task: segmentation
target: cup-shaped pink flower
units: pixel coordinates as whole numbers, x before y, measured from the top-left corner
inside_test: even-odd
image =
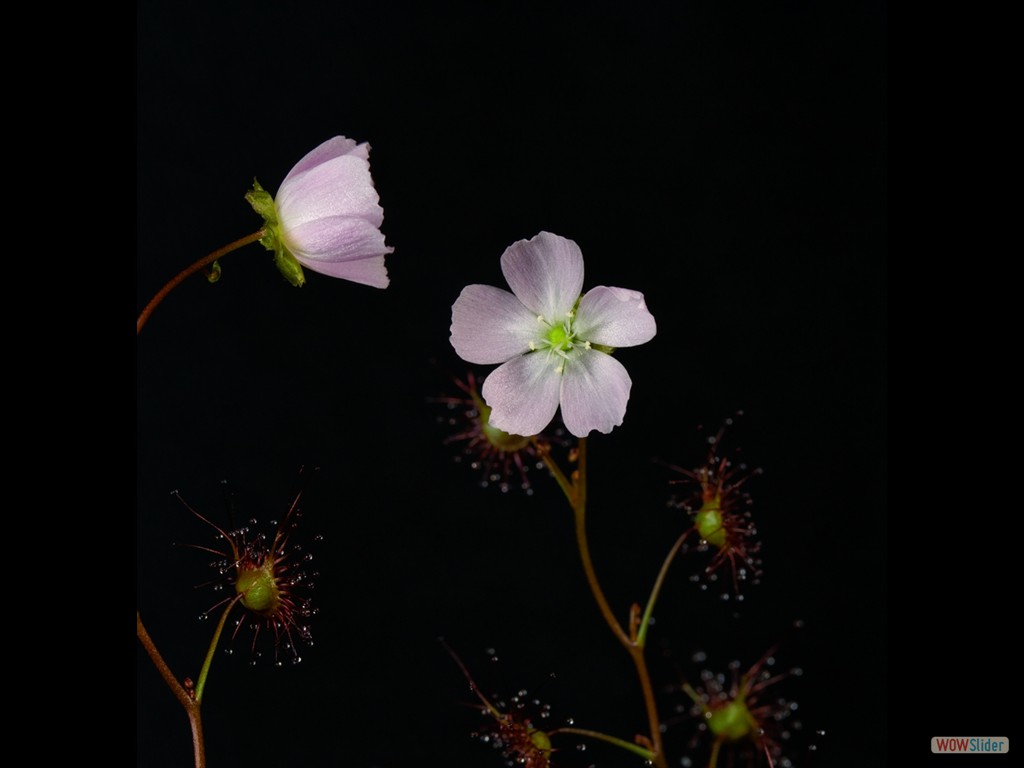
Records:
[[[369,144],[338,136],[323,143],[300,160],[282,181],[275,201],[257,184],[247,197],[255,209],[265,217],[267,234],[261,241],[269,250],[274,250],[276,263],[287,279],[295,285],[303,284],[302,266],[326,275],[385,289],[389,284],[384,257],[392,252],[380,230],[384,214],[369,170]]]
[[[622,288],[598,286],[581,296],[584,274],[583,256],[576,242],[544,231],[533,238],[513,243],[501,257],[501,268],[512,292],[486,285],[466,286],[452,307],[451,343],[461,358],[473,364],[502,364],[485,379],[481,394],[491,410],[490,423],[509,434],[535,435],[548,426],[560,406],[565,428],[579,438],[595,430],[606,434],[623,422],[632,383],[625,367],[610,354],[615,348],[639,345],[653,339],[657,326],[640,292]]]

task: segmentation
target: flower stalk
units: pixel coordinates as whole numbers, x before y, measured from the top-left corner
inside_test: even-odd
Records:
[[[205,749],[200,708],[200,703],[185,686],[177,680],[159,652],[144,626],[139,612],[137,610],[137,635],[142,645],[172,692],[185,709],[190,725],[192,736],[195,768],[206,768]]]
[[[635,620],[631,621],[631,631],[628,635],[617,619],[600,585],[590,553],[586,529],[587,473],[587,438],[579,438],[577,453],[577,467],[569,480],[547,450],[538,453],[565,494],[574,512],[576,538],[586,579],[600,611],[608,626],[633,661],[641,687],[647,715],[650,735],[648,748],[640,747],[619,739],[594,732],[560,728],[560,732],[589,736],[622,746],[652,762],[658,768],[668,768],[661,737],[660,722],[652,684],[644,653],[643,630],[638,634],[635,627]],[[668,566],[682,542],[678,541],[663,565],[644,614],[645,622],[649,617]]]
[[[246,245],[259,241],[266,233],[265,228],[230,243],[202,258],[183,270],[160,289],[141,312],[137,320],[137,336],[151,315],[155,310],[170,293],[190,276],[216,262],[225,255]]]
[[[196,683],[194,687],[187,679],[184,685],[178,681],[163,658],[142,622],[140,614],[137,610],[137,636],[166,683],[185,710],[191,727],[193,741],[195,768],[205,768],[206,764],[201,712],[202,697],[215,652],[230,612],[243,595],[238,593],[227,605],[214,632]]]
[[[281,183],[276,200],[256,183],[245,197],[264,221],[263,227],[195,261],[172,278],[150,299],[137,318],[137,336],[164,299],[188,278],[205,269],[209,282],[216,282],[220,276],[219,258],[256,241],[275,253],[275,263],[291,285],[300,286],[305,282],[301,265],[323,274],[385,289],[389,283],[383,257],[393,252],[379,230],[384,216],[369,170],[369,145],[336,135],[305,155]],[[282,523],[269,550],[218,530],[230,545],[238,576],[235,582],[236,595],[228,600],[216,627],[195,683],[188,678],[178,681],[146,629],[137,609],[137,637],[165,682],[186,712],[191,726],[196,768],[205,768],[206,763],[200,707],[214,656],[229,615],[237,602],[272,627],[278,641],[285,639],[295,662],[302,661],[294,651],[293,630],[300,640],[308,640],[308,628],[297,625],[297,617],[310,615],[309,601],[297,602],[290,588],[305,577],[284,549],[289,534]],[[285,519],[291,522],[299,500],[297,495]]]

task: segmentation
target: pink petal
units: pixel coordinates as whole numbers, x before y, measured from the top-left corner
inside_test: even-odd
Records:
[[[482,393],[485,402],[491,407],[490,422],[495,427],[511,434],[530,436],[538,434],[550,424],[558,407],[561,376],[555,371],[556,363],[547,352],[533,352],[515,358],[496,369],[483,382]]]
[[[378,288],[387,288],[389,284],[384,255],[378,255],[340,262],[328,262],[322,261],[312,262],[299,260],[309,269],[332,277],[340,278]]]
[[[501,257],[502,271],[512,291],[527,308],[551,322],[561,321],[572,308],[582,291],[584,272],[582,253],[574,241],[546,232],[542,232],[529,240],[520,240],[508,248]]]
[[[342,136],[337,136],[326,141],[316,148],[305,155],[292,169],[282,183],[282,187],[293,177],[311,168],[327,161],[350,153],[368,160],[369,145],[364,143],[357,146],[355,141]]]
[[[534,314],[509,292],[492,286],[480,285],[469,285],[463,289],[452,308],[451,343],[460,357],[468,362],[479,364],[502,363],[529,350],[529,342],[538,338],[538,322]]]
[[[384,236],[377,227],[361,218],[334,216],[314,220],[299,226],[281,231],[284,243],[300,262],[316,271],[316,262],[343,262],[391,253],[393,248],[386,246]]]
[[[383,211],[379,204],[379,197],[373,185],[368,161],[353,154],[349,154],[328,160],[297,175],[291,175],[282,183],[275,201],[282,228],[288,230],[317,219],[339,215],[359,217],[378,227],[383,223]]]
[[[561,387],[561,408],[563,422],[570,433],[577,437],[586,437],[591,430],[608,433],[623,421],[631,387],[631,380],[625,368],[613,356],[593,350],[577,349],[566,365]]]
[[[656,334],[656,321],[647,308],[642,293],[622,288],[599,286],[587,292],[581,300],[575,324],[575,328],[580,339],[612,347],[626,347],[638,345],[651,340]]]

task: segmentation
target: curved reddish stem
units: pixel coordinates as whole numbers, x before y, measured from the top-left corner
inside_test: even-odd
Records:
[[[574,513],[577,544],[585,576],[598,607],[609,628],[633,661],[641,687],[648,720],[650,753],[649,759],[656,768],[668,768],[663,746],[659,717],[652,684],[644,653],[644,646],[626,631],[617,619],[601,587],[591,558],[586,530],[587,474],[587,438],[579,439],[577,453],[577,468],[570,479],[566,477],[548,451],[540,451],[539,456],[550,470],[565,494]]]
[[[206,764],[204,741],[200,708],[200,704],[186,688],[177,680],[155,645],[144,626],[139,612],[137,610],[137,636],[166,683],[185,710],[188,717],[192,733],[194,753],[195,768],[205,768]]]
[[[265,235],[265,229],[260,230],[237,240],[200,259],[182,271],[160,289],[141,312],[137,321],[137,335],[139,334],[149,317],[166,296],[186,279],[200,270],[206,267],[225,255],[241,247],[259,240]]]
[[[200,708],[202,687],[207,675],[212,654],[229,611],[236,601],[232,601],[220,622],[201,674],[199,692],[188,689],[176,679],[143,624],[140,614],[137,610],[137,636],[167,685],[186,711],[192,732],[195,768],[205,768],[206,764],[204,741]],[[174,289],[192,275],[217,261],[221,257],[248,244],[259,241],[265,234],[265,228],[234,241],[202,258],[183,270],[161,288],[147,304],[137,318],[137,336],[155,310]]]

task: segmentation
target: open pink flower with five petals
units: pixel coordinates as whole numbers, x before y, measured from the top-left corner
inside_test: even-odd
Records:
[[[579,438],[594,430],[606,433],[622,423],[632,383],[626,369],[610,354],[615,348],[639,345],[655,337],[656,323],[639,292],[623,288],[598,286],[581,296],[584,273],[583,256],[576,242],[544,231],[533,238],[513,243],[501,257],[502,271],[513,293],[492,286],[472,285],[465,287],[452,307],[451,343],[461,358],[473,364],[502,364],[485,379],[481,394],[491,410],[490,424],[510,434],[533,436],[547,427],[560,405],[565,428]]]

